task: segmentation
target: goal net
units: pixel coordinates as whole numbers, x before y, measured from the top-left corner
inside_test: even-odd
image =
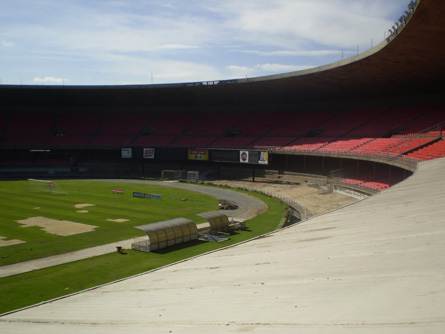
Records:
[[[199,180],[199,171],[187,171],[187,181],[192,182],[198,182]]]
[[[28,192],[48,192],[48,193],[56,195],[61,194],[66,194],[66,193],[59,185],[59,184],[54,181],[48,180],[28,179],[27,182]]]
[[[161,176],[163,179],[174,180],[179,180],[184,178],[185,171],[181,170],[162,170],[161,175]]]

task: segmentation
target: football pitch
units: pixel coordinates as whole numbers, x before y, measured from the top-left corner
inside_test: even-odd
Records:
[[[0,266],[26,261],[146,235],[135,226],[181,217],[187,218],[198,224],[205,221],[195,214],[218,209],[218,200],[202,193],[175,188],[141,184],[88,181],[56,181],[58,189],[66,194],[56,194],[46,191],[28,189],[27,181],[2,181],[0,185]],[[251,193],[267,204],[268,211],[246,222],[246,230],[231,233],[229,240],[220,243],[196,241],[170,247],[160,251],[147,253],[127,249],[122,253],[117,252],[12,276],[0,278],[0,294],[5,303],[0,303],[0,314],[17,309],[63,296],[159,268],[195,256],[245,241],[275,230],[283,221],[285,214],[285,205],[278,200],[261,194]],[[133,192],[161,195],[161,200],[133,197]],[[114,193],[113,190],[123,190],[123,193]]]
[[[146,235],[147,234],[133,227],[180,217],[187,218],[197,223],[205,222],[195,214],[219,209],[217,199],[201,193],[168,187],[141,184],[83,181],[56,181],[58,192],[54,192],[52,188],[43,183],[42,188],[34,184],[28,185],[28,181],[0,181],[0,239],[1,265],[5,265],[67,252]],[[146,194],[161,195],[156,199],[133,197],[134,192]]]

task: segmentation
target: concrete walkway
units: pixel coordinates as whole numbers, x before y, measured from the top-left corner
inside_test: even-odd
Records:
[[[125,249],[131,248],[131,243],[134,242],[134,238],[129,240],[126,240],[86,249],[43,258],[19,263],[0,267],[0,278],[20,274],[31,271],[46,268],[63,264],[110,253],[117,251],[117,246],[121,246]]]

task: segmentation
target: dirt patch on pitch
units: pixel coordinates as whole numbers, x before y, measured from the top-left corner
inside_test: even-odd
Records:
[[[120,223],[126,222],[130,220],[127,219],[107,219],[107,221],[115,222]]]
[[[19,244],[26,243],[25,241],[20,240],[16,239],[6,240],[3,240],[7,238],[0,236],[0,247],[5,247],[7,246]]]
[[[84,208],[87,207],[95,206],[95,204],[83,203],[79,204],[75,204],[74,207],[78,209]]]
[[[24,226],[21,227],[26,227],[37,226],[42,228],[45,232],[61,236],[66,236],[89,232],[94,231],[97,226],[72,222],[63,220],[56,220],[44,217],[33,217],[26,219],[16,221]]]

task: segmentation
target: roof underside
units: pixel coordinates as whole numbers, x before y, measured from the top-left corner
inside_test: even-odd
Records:
[[[0,99],[3,105],[14,107],[36,105],[40,106],[103,107],[180,107],[275,104],[307,104],[318,101],[338,101],[356,99],[385,98],[436,93],[441,93],[445,82],[445,50],[443,41],[445,34],[445,2],[441,0],[422,0],[408,24],[390,43],[384,42],[368,52],[341,62],[308,71],[288,73],[276,76],[228,81],[221,81],[215,85],[204,85],[200,83],[163,85],[113,86],[0,86]]]

